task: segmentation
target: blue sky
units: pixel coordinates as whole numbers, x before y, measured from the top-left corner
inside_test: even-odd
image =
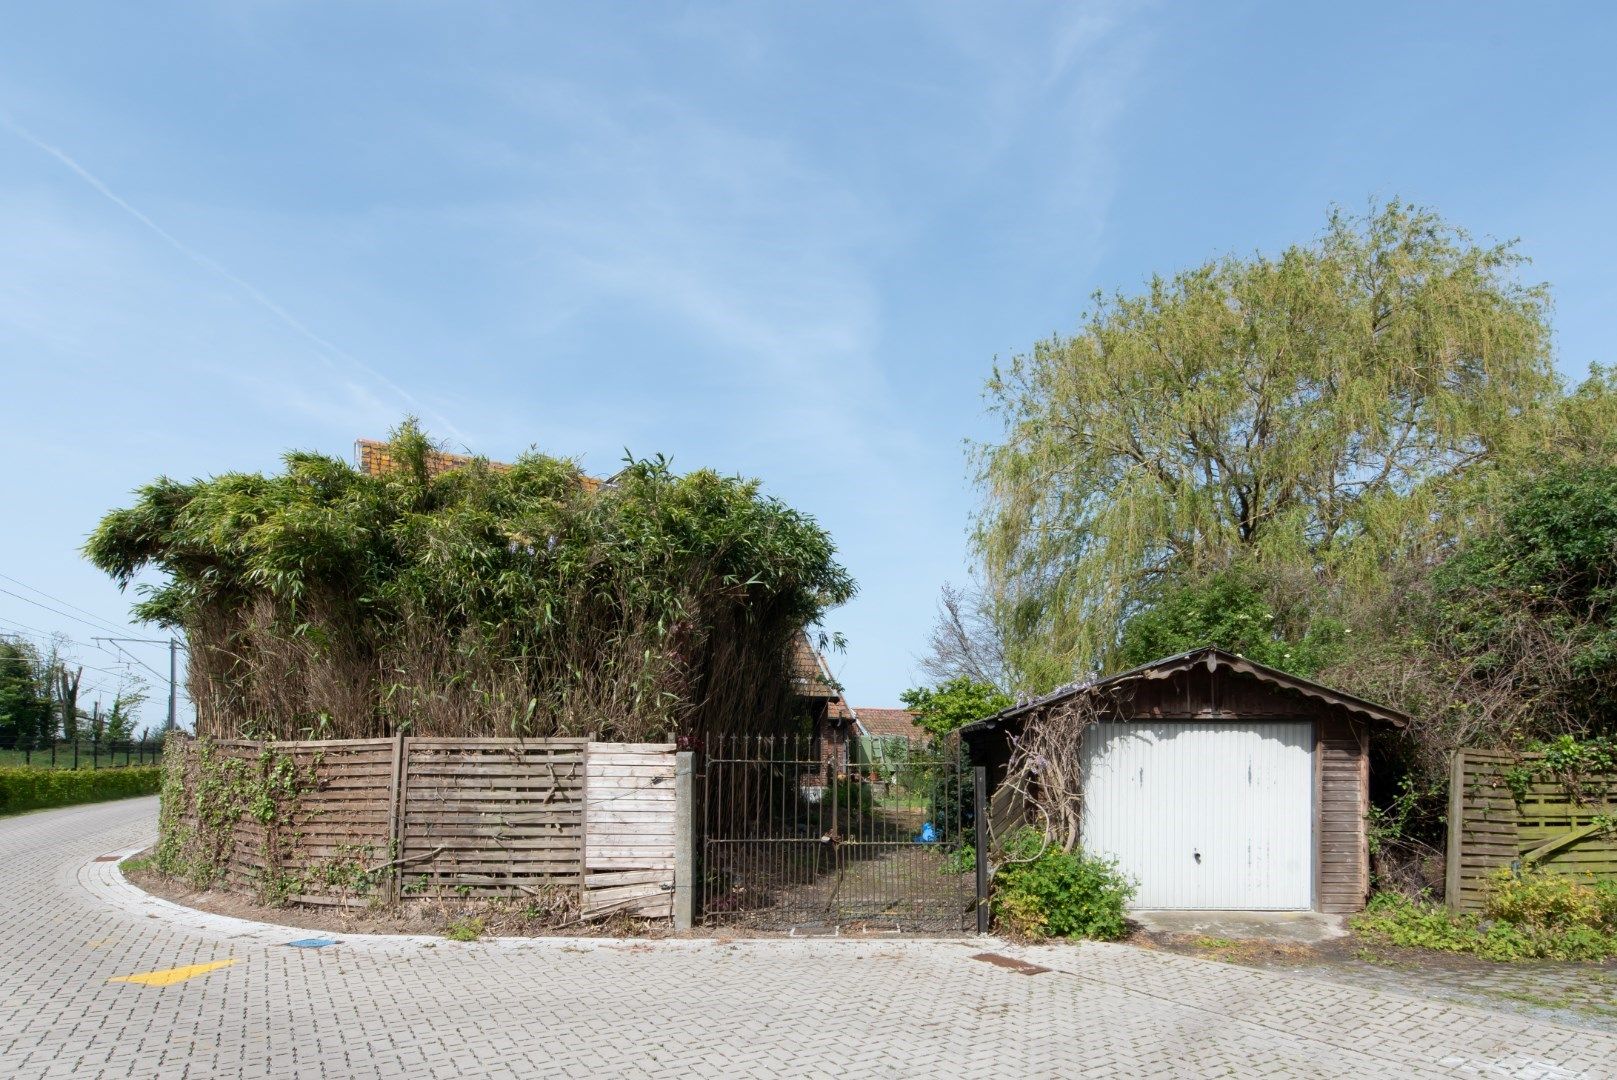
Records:
[[[1482,237],[1517,238],[1555,294],[1559,366],[1573,375],[1613,356],[1611,312],[1617,308],[1617,84],[1610,78],[1617,10],[1598,4],[1125,4],[244,4],[38,4],[13,7],[0,43],[0,349],[7,451],[0,588],[57,608],[59,615],[1,591],[0,628],[66,632],[79,642],[124,622],[127,600],[76,555],[94,521],[152,476],[273,468],[288,446],[342,454],[412,412],[453,445],[504,458],[532,444],[609,472],[625,449],[752,476],[830,528],[862,594],[828,621],[850,644],[833,662],[856,704],[889,705],[913,681],[942,581],[964,578],[972,491],[962,441],[991,434],[979,393],[992,361],[1077,324],[1088,297],[1229,252],[1271,251],[1317,234],[1329,205],[1397,196],[1433,206]],[[86,647],[87,682],[110,688],[128,664]],[[162,650],[135,646],[144,661],[162,669]]]

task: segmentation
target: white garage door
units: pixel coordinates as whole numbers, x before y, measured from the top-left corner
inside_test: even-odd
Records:
[[[1085,796],[1081,839],[1086,852],[1116,858],[1124,872],[1140,882],[1133,905],[1142,908],[1302,910],[1312,906],[1313,734],[1310,722],[1146,722],[1093,724],[1084,734]]]

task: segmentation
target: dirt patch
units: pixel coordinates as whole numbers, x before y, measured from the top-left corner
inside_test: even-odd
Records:
[[[1232,939],[1192,933],[1152,932],[1137,928],[1126,940],[1130,945],[1266,969],[1295,969],[1318,965],[1338,965],[1351,962],[1372,964],[1383,968],[1456,972],[1490,972],[1500,969],[1500,964],[1464,954],[1391,946],[1366,941],[1352,934],[1312,944],[1260,939]]]
[[[471,922],[478,922],[477,936],[589,936],[658,938],[676,936],[667,926],[619,916],[583,924],[562,925],[525,913],[522,901],[416,901],[406,903],[397,910],[299,905],[272,906],[235,892],[217,889],[195,889],[189,884],[142,865],[142,855],[123,863],[121,870],[127,880],[152,895],[186,907],[225,916],[335,934],[415,934],[443,936],[454,931],[462,934]]]
[[[1257,967],[1294,966],[1301,963],[1340,958],[1339,950],[1345,938],[1319,944],[1310,944],[1260,939],[1232,939],[1192,933],[1148,931],[1136,928],[1125,943],[1140,947]]]
[[[378,908],[328,908],[291,904],[275,907],[235,892],[217,889],[196,889],[184,882],[158,872],[143,864],[146,852],[126,860],[120,868],[126,879],[146,892],[179,905],[218,915],[332,934],[409,934],[443,936],[463,931],[469,920],[482,920],[478,936],[614,938],[732,940],[775,939],[808,936],[879,939],[898,936],[890,925],[860,924],[804,931],[770,931],[737,926],[705,927],[676,933],[667,923],[653,923],[621,915],[583,924],[560,925],[522,916],[521,902],[415,901],[395,911]],[[907,937],[951,937],[959,935],[903,934]]]

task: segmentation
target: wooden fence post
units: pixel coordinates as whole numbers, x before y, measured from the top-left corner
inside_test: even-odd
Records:
[[[1450,783],[1445,864],[1445,906],[1452,911],[1458,911],[1461,905],[1464,811],[1464,748],[1455,751],[1451,757]]]
[[[386,898],[388,903],[396,905],[401,901],[402,861],[405,856],[405,813],[407,758],[408,747],[405,735],[401,732],[395,736],[394,742],[389,803],[388,833],[389,837],[389,859],[393,864],[386,886]]]

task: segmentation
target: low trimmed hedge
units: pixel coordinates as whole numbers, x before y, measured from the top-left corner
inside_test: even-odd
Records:
[[[32,810],[96,802],[159,793],[162,771],[161,766],[132,766],[94,770],[66,770],[23,768],[0,768],[0,815]]]

